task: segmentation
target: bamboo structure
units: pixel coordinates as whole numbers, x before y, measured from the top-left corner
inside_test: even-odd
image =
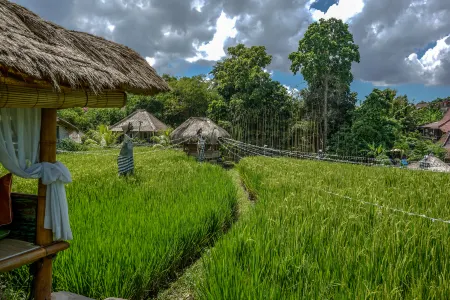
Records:
[[[167,84],[139,54],[127,47],[86,33],[70,31],[47,21],[21,6],[6,0],[0,0],[0,68],[0,108],[41,108],[39,162],[56,163],[56,131],[57,109],[73,107],[89,107],[93,108],[108,107],[122,108],[126,102],[126,91],[150,95],[170,90]],[[47,186],[38,181],[38,195],[15,194],[11,195],[14,214],[13,223],[4,227],[11,230],[11,238],[0,240],[0,272],[9,271],[27,264],[34,263],[34,273],[32,297],[37,300],[50,300],[52,283],[52,259],[59,252],[68,248],[69,244],[64,241],[54,241],[52,231],[44,228]]]
[[[205,141],[204,158],[208,161],[213,161],[219,159],[221,156],[219,145],[219,139],[231,137],[227,131],[216,124],[208,118],[204,117],[192,117],[184,122],[171,133],[170,137],[173,143],[179,143],[183,144],[183,149],[187,154],[198,158],[199,156],[197,145],[198,141],[198,133],[200,132]]]
[[[57,111],[53,108],[43,108],[41,114],[40,150],[39,158],[41,162],[45,162],[56,163],[56,127]],[[35,268],[36,272],[34,280],[34,291],[36,299],[46,299],[51,293],[52,265],[52,258],[47,256],[35,263]],[[47,187],[39,179],[38,188],[37,223],[36,230],[36,245],[42,246],[46,246],[52,243],[53,239],[51,230],[45,229],[44,226],[44,222],[46,202],[46,195]]]

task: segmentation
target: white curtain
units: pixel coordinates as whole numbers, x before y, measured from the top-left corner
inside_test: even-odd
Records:
[[[41,163],[38,161],[40,133],[41,113],[41,109],[33,108],[0,108],[0,163],[10,172],[20,177],[27,178],[42,179],[42,183],[47,186],[44,228],[52,230],[53,234],[55,240],[72,240],[72,234],[69,223],[68,208],[64,184],[71,182],[71,175],[67,168],[60,162],[52,163],[45,162]]]

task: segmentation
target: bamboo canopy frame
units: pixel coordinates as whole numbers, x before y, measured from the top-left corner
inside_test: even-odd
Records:
[[[40,162],[54,163],[56,159],[56,131],[57,109],[73,107],[123,107],[126,102],[126,91],[150,95],[170,90],[168,85],[140,55],[128,47],[83,32],[71,31],[42,19],[37,15],[23,7],[5,0],[0,0],[0,108],[41,108],[40,152],[39,156]],[[9,270],[34,262],[36,271],[33,286],[33,295],[35,300],[50,300],[52,281],[52,256],[70,246],[67,242],[54,242],[51,230],[44,229],[44,222],[46,199],[46,187],[39,179],[37,203],[35,244],[25,252],[18,252],[4,259],[0,258],[0,272]],[[17,249],[24,242],[16,241]]]

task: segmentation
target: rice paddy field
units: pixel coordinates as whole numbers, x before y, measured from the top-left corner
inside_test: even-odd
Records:
[[[71,169],[74,181],[67,186],[71,223],[74,236],[70,249],[58,255],[54,265],[54,291],[65,290],[97,299],[114,296],[129,299],[144,299],[156,297],[160,299],[204,299],[447,299],[450,292],[450,220],[449,194],[450,188],[450,174],[277,158],[252,157],[241,160],[235,170],[227,171],[209,164],[199,164],[181,152],[135,148],[136,176],[128,178],[118,178],[116,165],[117,149],[87,154],[62,154],[57,157]],[[8,274],[8,283],[24,291],[29,290],[30,278],[26,267]],[[36,193],[36,181],[15,178],[14,191]],[[191,269],[168,289],[168,283],[174,280],[197,260]],[[243,191],[239,181],[244,184],[248,194]]]
[[[229,228],[235,217],[236,203],[236,190],[230,177],[219,167],[208,164],[199,164],[181,152],[153,150],[138,147],[135,151],[136,176],[128,178],[118,178],[117,173],[117,150],[103,151],[93,154],[62,154],[57,156],[71,171],[74,181],[67,186],[70,220],[74,238],[69,249],[59,254],[54,262],[53,285],[55,291],[68,291],[96,299],[102,299],[113,296],[128,299],[139,299],[153,296],[174,278],[175,274],[191,263]],[[25,291],[29,290],[30,282],[27,267],[8,274],[8,284]],[[15,177],[12,190],[29,193],[37,193],[37,181],[25,180]]]
[[[241,177],[256,202],[244,220],[238,221],[203,260],[204,274],[197,282],[197,293],[199,299],[448,299],[450,292],[450,225],[439,220],[431,220],[426,217],[450,220],[449,192],[450,188],[450,176],[446,174],[377,167],[370,167],[311,161],[301,161],[289,159],[275,159],[258,157],[242,159],[238,166]]]

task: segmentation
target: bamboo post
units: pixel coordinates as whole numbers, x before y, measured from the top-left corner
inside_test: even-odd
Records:
[[[56,160],[56,128],[57,110],[52,108],[52,109],[43,108],[41,116],[40,147],[40,162],[49,162],[54,163]],[[34,298],[37,300],[51,300],[52,274],[52,259],[48,257],[45,257],[36,262],[36,271],[34,281]],[[41,183],[39,179],[38,194],[37,219],[36,234],[36,245],[45,246],[53,242],[52,231],[44,228],[44,223],[46,200],[46,191],[47,187]]]

